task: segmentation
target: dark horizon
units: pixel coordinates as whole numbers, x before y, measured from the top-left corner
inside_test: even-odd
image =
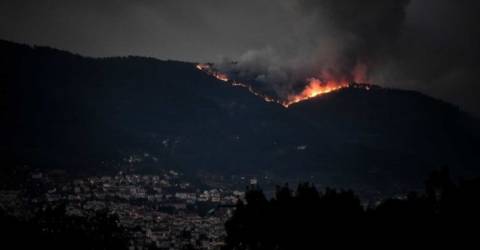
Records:
[[[53,1],[44,2],[32,1],[1,1],[0,6],[0,38],[12,41],[56,48],[94,57],[104,57],[133,55],[192,62],[215,62],[220,65],[228,60],[240,62],[236,67],[221,66],[226,70],[244,71],[252,78],[260,79],[279,93],[289,92],[294,81],[321,74],[324,69],[347,78],[349,74],[365,65],[369,83],[387,87],[416,90],[458,105],[463,109],[480,116],[480,85],[476,82],[478,68],[479,46],[478,13],[480,5],[475,2],[446,0],[386,1],[372,0],[359,2],[346,0],[342,1],[312,1],[306,0],[284,1],[204,1],[200,2],[180,1],[145,1],[133,2],[124,0],[94,1]]]

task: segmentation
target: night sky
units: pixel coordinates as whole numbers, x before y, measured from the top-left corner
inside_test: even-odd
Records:
[[[90,56],[111,56],[134,55],[198,62],[238,62],[238,69],[255,73],[268,84],[278,85],[278,89],[310,74],[327,71],[333,74],[351,74],[360,65],[367,65],[367,78],[369,82],[382,86],[418,90],[430,95],[447,100],[480,116],[480,84],[476,76],[480,69],[478,61],[480,49],[480,2],[464,0],[296,0],[250,0],[246,1],[212,0],[191,1],[183,0],[85,0],[81,1],[63,0],[2,0],[0,4],[0,38],[17,42],[54,47]]]

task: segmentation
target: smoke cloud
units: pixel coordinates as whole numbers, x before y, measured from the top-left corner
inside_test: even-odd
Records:
[[[412,2],[408,9],[406,20],[402,34],[392,48],[390,56],[384,59],[384,63],[376,66],[372,81],[386,86],[398,88],[413,89],[453,102],[465,109],[478,115],[480,114],[480,85],[478,81],[478,74],[480,67],[478,59],[480,55],[480,14],[480,2],[464,0],[417,0]]]
[[[366,82],[374,72],[376,64],[381,64],[395,46],[404,25],[409,0],[367,0],[363,1],[349,0],[298,0],[287,6],[295,16],[298,29],[294,32],[285,34],[286,39],[275,47],[269,46],[262,49],[248,51],[236,60],[224,59],[216,64],[218,69],[228,73],[233,77],[255,83],[257,88],[267,91],[271,88],[277,97],[284,98],[293,91],[297,91],[306,85],[306,80],[313,77],[325,81],[347,81]]]
[[[460,105],[469,111],[480,114],[480,86],[477,79],[480,39],[480,2],[467,0],[245,0],[204,0],[200,1],[182,0],[104,0],[100,1],[50,0],[5,0],[0,2],[0,38],[33,44],[51,46],[93,56],[119,56],[131,54],[197,62],[215,62],[216,67],[237,77],[252,82],[258,88],[282,98],[293,92],[299,92],[305,87],[306,79],[313,77],[323,80],[367,81],[382,86],[418,90]]]

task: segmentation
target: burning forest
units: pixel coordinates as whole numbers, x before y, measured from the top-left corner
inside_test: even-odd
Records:
[[[324,80],[314,77],[308,78],[303,85],[303,88],[299,91],[293,91],[284,98],[272,97],[267,95],[256,89],[250,84],[229,77],[229,74],[219,71],[210,63],[203,63],[195,65],[197,69],[221,81],[231,85],[231,86],[244,88],[254,95],[259,97],[268,102],[273,102],[281,105],[286,108],[296,103],[304,101],[326,94],[350,87],[361,88],[368,90],[373,86],[369,84],[360,84],[353,80]],[[364,79],[363,74],[359,73],[354,79]]]

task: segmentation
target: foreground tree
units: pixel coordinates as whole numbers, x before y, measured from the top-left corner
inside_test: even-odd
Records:
[[[225,250],[288,249],[318,249],[333,246],[337,247],[356,246],[370,247],[381,246],[388,249],[388,245],[378,244],[382,242],[399,244],[406,247],[419,246],[434,247],[454,242],[457,247],[476,240],[475,231],[469,228],[476,227],[480,221],[480,179],[465,181],[455,184],[450,178],[445,168],[433,173],[426,183],[426,190],[422,194],[411,192],[404,198],[394,198],[385,200],[375,207],[364,209],[356,195],[351,191],[339,191],[330,189],[320,192],[312,185],[305,183],[299,185],[294,193],[287,185],[277,188],[276,196],[268,201],[260,189],[248,189],[246,195],[246,203],[239,203],[233,215],[225,225],[227,233]]]

